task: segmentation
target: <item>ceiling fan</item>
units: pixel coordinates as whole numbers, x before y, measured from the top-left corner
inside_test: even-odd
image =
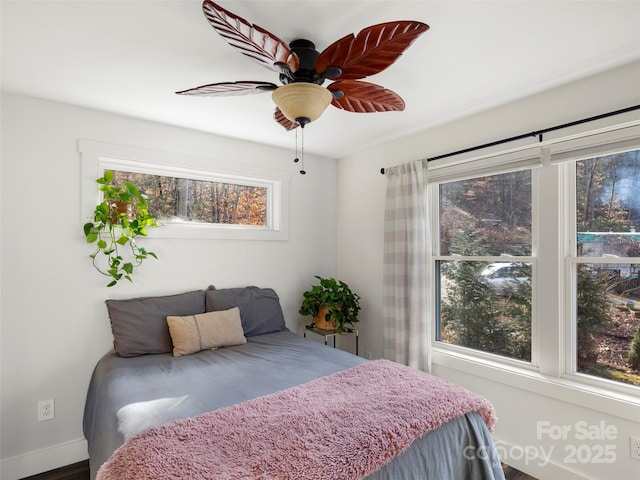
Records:
[[[369,26],[356,35],[350,34],[336,41],[321,52],[317,51],[313,42],[305,39],[297,39],[288,44],[266,30],[226,10],[210,0],[205,0],[202,7],[205,17],[217,32],[233,47],[262,65],[278,73],[281,86],[269,82],[255,81],[241,81],[214,83],[176,92],[181,95],[211,96],[232,96],[272,92],[272,97],[277,106],[274,113],[274,119],[287,130],[301,127],[318,118],[329,104],[349,112],[364,113],[404,110],[405,103],[398,94],[381,86],[360,80],[382,71],[394,63],[416,38],[429,29],[427,24],[416,21],[396,21]],[[327,79],[336,80],[325,88],[321,86]]]

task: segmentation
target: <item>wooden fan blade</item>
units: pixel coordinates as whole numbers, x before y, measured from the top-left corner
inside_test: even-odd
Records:
[[[266,67],[274,71],[279,71],[275,64],[279,62],[289,65],[292,71],[296,71],[299,63],[296,53],[292,53],[288,44],[264,29],[256,25],[252,25],[244,19],[228,11],[209,0],[204,0],[203,5],[203,11],[206,18],[213,27],[229,44],[237,49],[243,54],[251,58]]]
[[[396,93],[381,86],[372,83],[355,80],[347,80],[335,82],[327,87],[331,91],[341,91],[345,94],[340,98],[333,98],[332,105],[338,108],[348,111],[358,113],[366,113],[396,111],[401,111],[405,109],[405,104],[402,98]]]
[[[274,119],[288,131],[298,128],[299,124],[290,120],[286,117],[284,115],[278,107],[274,111]]]
[[[371,26],[364,29],[356,36],[350,34],[335,42],[324,50],[319,56],[316,63],[316,71],[322,75],[328,67],[339,67],[343,72],[337,77],[329,77],[343,80],[352,79],[360,79],[381,72],[395,62],[417,37],[430,28],[427,24],[415,21],[396,21]]]
[[[205,85],[177,92],[175,93],[182,95],[205,96],[213,97],[226,96],[239,96],[266,92],[275,90],[278,86],[270,82],[250,81],[239,81],[237,82],[224,82]]]

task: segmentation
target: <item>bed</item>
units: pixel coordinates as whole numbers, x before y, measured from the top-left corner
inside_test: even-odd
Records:
[[[273,290],[254,287],[216,290],[211,287],[205,291],[190,292],[176,296],[107,301],[114,337],[114,351],[105,354],[95,367],[87,393],[83,425],[89,448],[91,479],[118,480],[153,478],[225,479],[250,478],[302,478],[433,479],[495,480],[505,478],[489,430],[495,420],[489,402],[424,373],[385,361],[370,361],[295,334],[286,328],[277,296]],[[459,404],[465,409],[400,445],[393,442],[413,426],[412,411],[405,412],[409,420],[372,441],[382,460],[359,459],[370,449],[354,442],[359,433],[340,430],[377,418],[382,410],[375,405],[370,412],[362,401],[373,390],[378,404],[385,394],[395,403],[390,412],[404,410],[405,394],[392,382],[406,374],[415,391],[427,393],[420,381],[439,382],[424,404],[437,411],[443,404],[456,402],[462,392],[470,395]],[[172,332],[167,326],[167,317],[187,319],[192,326],[211,312],[231,312],[244,340],[237,344],[207,348],[175,356]],[[328,442],[322,453],[305,452],[299,436],[287,449],[287,433],[301,427],[305,442],[315,445]],[[327,431],[312,439],[305,421],[317,416]],[[212,422],[205,437],[215,437],[196,455],[202,439],[195,433],[202,423]],[[176,447],[162,448],[173,441],[191,455],[188,465],[173,457]],[[335,382],[352,382],[356,377],[366,388],[358,393],[358,384],[345,383],[345,394],[357,395],[353,398],[339,396]],[[309,391],[314,399],[329,391],[327,399],[310,408],[303,393]],[[260,446],[259,429],[265,429],[266,438],[278,447]],[[322,410],[332,399],[340,399],[340,410]],[[388,381],[375,379],[379,369],[385,369]],[[217,461],[226,455],[237,464],[230,466]],[[285,400],[296,403],[285,404],[280,411],[272,405]],[[220,425],[235,425],[224,436]],[[390,392],[374,390],[389,382]],[[378,424],[362,433],[367,438]],[[370,461],[360,468],[357,462]],[[207,336],[203,326],[200,336]]]

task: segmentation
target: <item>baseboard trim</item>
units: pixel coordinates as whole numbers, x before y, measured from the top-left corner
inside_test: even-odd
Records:
[[[77,440],[12,457],[0,460],[0,477],[4,480],[17,480],[82,461],[88,459],[88,451],[86,439],[79,439]]]
[[[520,455],[522,452],[522,447],[508,443],[498,437],[494,436],[494,440],[502,461],[508,465],[528,475],[540,480],[552,480],[560,478],[564,480],[590,480],[590,478],[567,468],[566,465],[551,461],[542,465],[536,460],[528,461]],[[510,451],[514,455],[509,455]]]
[[[83,439],[77,440],[1,460],[0,478],[4,480],[17,480],[82,461],[88,459],[87,442]],[[565,466],[554,462],[550,462],[542,466],[535,462],[526,462],[521,458],[500,458],[506,463],[512,467],[541,480],[562,478],[564,480],[588,480],[588,478],[569,469]],[[516,451],[519,447],[498,438],[494,438],[500,454]]]

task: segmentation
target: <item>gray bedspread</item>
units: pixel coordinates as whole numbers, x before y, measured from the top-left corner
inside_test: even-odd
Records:
[[[311,340],[302,338],[287,331],[249,337],[247,344],[200,352],[192,355],[176,358],[169,354],[148,355],[124,359],[109,352],[98,362],[91,379],[85,406],[83,426],[89,449],[91,478],[95,477],[99,468],[124,441],[145,428],[192,416],[292,387],[362,363],[366,360]],[[368,480],[398,479],[479,480],[505,479],[487,426],[478,414],[472,413],[453,420],[421,437],[407,450],[381,469],[368,476]]]

